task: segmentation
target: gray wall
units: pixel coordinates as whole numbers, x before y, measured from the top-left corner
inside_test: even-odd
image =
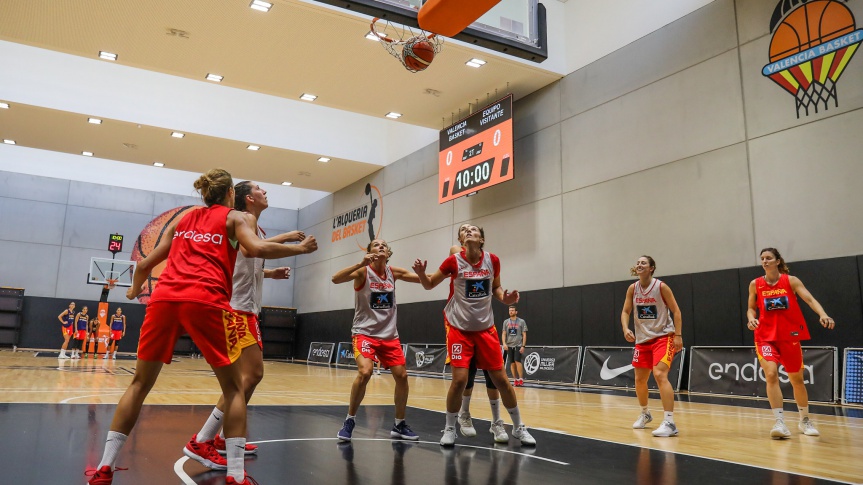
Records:
[[[442,205],[437,204],[437,143],[429,146],[300,211],[299,227],[319,237],[320,251],[297,257],[295,302],[301,314],[353,308],[351,285],[331,285],[331,274],[361,259],[355,241],[329,241],[334,216],[359,205],[366,182],[379,187],[384,195],[382,233],[395,251],[391,264],[408,268],[414,258],[428,259],[433,269],[443,260],[461,222],[472,221],[485,227],[488,248],[501,256],[503,287],[530,290],[580,286],[628,279],[628,269],[640,254],[650,254],[658,261],[658,275],[700,273],[755,265],[759,248],[776,245],[790,262],[863,254],[863,192],[856,187],[863,178],[863,136],[863,58],[852,59],[838,83],[839,105],[797,119],[793,97],[760,73],[768,61],[769,21],[777,0],[718,0],[515,103],[515,180]],[[446,284],[427,292],[415,285],[400,285],[399,303],[439,300],[447,296]],[[863,18],[863,2],[848,2],[857,19]]]
[[[118,233],[125,235],[124,252],[117,254],[116,259],[129,259],[135,240],[147,223],[163,212],[183,205],[201,205],[200,198],[181,196],[0,171],[0,286],[25,288],[27,297],[51,297],[67,299],[98,300],[101,290],[99,286],[85,284],[91,257],[112,258],[106,248],[109,234]],[[259,222],[269,235],[296,229],[298,211],[270,208],[263,213]],[[263,303],[269,306],[293,306],[293,279],[286,281],[273,281],[265,284]],[[267,267],[293,266],[295,258],[267,261]],[[113,290],[108,301],[126,302],[123,290]]]

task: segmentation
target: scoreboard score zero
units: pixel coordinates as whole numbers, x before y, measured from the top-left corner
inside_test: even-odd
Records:
[[[512,94],[504,98],[478,111],[467,118],[440,131],[439,150],[439,203],[443,203],[514,178],[512,158],[513,149],[512,122]]]

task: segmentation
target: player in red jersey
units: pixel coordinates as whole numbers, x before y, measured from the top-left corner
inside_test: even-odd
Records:
[[[810,339],[809,332],[798,302],[798,297],[804,300],[817,315],[822,326],[832,330],[836,323],[826,313],[821,305],[809,292],[798,278],[789,275],[789,268],[776,248],[765,248],[760,253],[761,265],[766,275],[750,282],[747,315],[748,320],[747,327],[754,332],[756,350],[760,364],[765,375],[768,399],[776,421],[769,435],[774,439],[785,439],[792,436],[784,421],[782,392],[779,385],[778,372],[779,365],[784,365],[797,403],[800,417],[798,428],[805,435],[816,436],[820,434],[809,419],[808,410],[808,394],[804,384],[802,351],[800,341]]]
[[[115,461],[129,433],[134,427],[144,400],[155,383],[163,365],[170,362],[175,342],[184,331],[190,335],[216,374],[225,400],[225,429],[228,453],[226,485],[252,484],[245,476],[243,461],[246,426],[246,409],[240,367],[235,364],[242,350],[236,343],[250,331],[232,318],[230,303],[232,280],[238,245],[244,247],[252,257],[275,259],[315,251],[318,245],[313,237],[308,237],[295,246],[261,241],[245,215],[230,208],[234,206],[234,190],[231,175],[222,169],[213,169],[200,177],[194,184],[208,207],[190,212],[167,228],[161,243],[137,266],[132,285],[127,292],[127,298],[132,299],[141,293],[142,287],[154,266],[167,259],[167,264],[151,297],[141,331],[135,375],[132,382],[118,403],[107,439],[102,461],[89,481],[90,485],[112,484]],[[205,451],[193,450],[196,456],[222,457],[212,448]]]
[[[500,392],[502,400],[513,421],[513,436],[521,441],[522,445],[535,445],[535,441],[521,421],[516,395],[504,372],[502,355],[491,306],[492,295],[506,305],[517,303],[519,296],[517,291],[509,292],[503,289],[500,282],[500,262],[496,255],[482,251],[485,242],[484,231],[475,225],[464,228],[463,243],[466,249],[462,252],[448,257],[431,277],[426,274],[427,262],[417,259],[413,267],[425,289],[432,289],[446,278],[450,277],[450,293],[444,312],[445,321],[450,325],[447,335],[447,349],[452,368],[452,380],[447,397],[446,423],[443,436],[440,442],[441,446],[453,446],[456,438],[455,426],[468,378],[470,363],[475,358],[477,367],[487,370],[492,381]]]
[[[70,302],[69,307],[57,316],[61,324],[61,330],[64,340],[58,358],[63,359],[68,359],[72,357],[65,354],[68,347],[69,341],[74,332],[75,308],[76,304],[75,302]],[[75,349],[73,348],[72,352],[74,353]]]

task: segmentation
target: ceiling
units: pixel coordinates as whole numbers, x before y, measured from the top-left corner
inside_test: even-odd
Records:
[[[562,77],[537,66],[449,41],[425,73],[410,74],[376,42],[363,38],[369,30],[368,18],[315,3],[296,0],[274,0],[274,7],[266,13],[250,9],[248,0],[160,0],[109,2],[102,0],[1,0],[0,5],[0,39],[93,60],[101,50],[118,54],[117,61],[96,61],[154,72],[210,84],[204,79],[208,72],[225,76],[220,85],[292,101],[278,105],[281,119],[303,117],[309,103],[298,99],[305,92],[319,96],[313,105],[361,115],[360,124],[382,123],[384,114],[393,110],[404,115],[396,122],[436,130],[467,114],[468,104],[510,92],[518,99]],[[335,156],[326,165],[316,161],[339,134],[327,130],[326,122],[295,140],[279,140],[267,145],[230,130],[208,130],[204,122],[197,133],[165,121],[157,122],[137,116],[134,105],[115,119],[104,118],[101,125],[87,124],[87,117],[98,115],[51,102],[29,104],[7,99],[0,90],[0,98],[13,106],[0,112],[0,138],[14,139],[19,146],[80,155],[84,149],[104,159],[147,165],[160,160],[172,169],[198,173],[218,164],[240,178],[275,184],[289,181],[298,187],[332,193],[395,160],[374,159],[358,151]],[[465,61],[478,56],[489,62],[479,70],[465,66]],[[263,146],[256,153],[245,149],[250,142]],[[170,131],[184,131],[186,138],[171,138]],[[202,104],[219,103],[219,96],[209,96]],[[318,143],[316,149],[309,149],[309,139]],[[257,97],[263,104],[269,98]]]

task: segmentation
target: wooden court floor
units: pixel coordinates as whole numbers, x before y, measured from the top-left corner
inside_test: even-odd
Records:
[[[590,439],[636,449],[670,452],[676,456],[707,458],[719,464],[738,464],[799,475],[795,481],[782,483],[806,483],[806,477],[820,478],[849,483],[863,483],[863,420],[860,408],[820,406],[812,418],[821,432],[821,437],[807,437],[796,432],[797,412],[787,412],[787,420],[794,435],[789,440],[775,441],[768,436],[773,420],[765,400],[733,405],[731,400],[715,399],[708,403],[682,399],[676,403],[675,418],[681,435],[674,438],[654,438],[647,430],[632,430],[631,425],[640,410],[633,395],[525,387],[516,389],[524,421],[530,428]],[[17,404],[38,403],[58,405],[115,404],[131,380],[135,360],[63,360],[34,356],[34,352],[8,351],[0,351],[0,420],[16,420]],[[250,404],[265,411],[268,406],[328,406],[332,415],[345,414],[354,370],[280,362],[266,362],[264,379]],[[172,365],[166,366],[146,404],[200,405],[203,412],[217,400],[219,394],[215,378],[204,361],[199,359],[179,358]],[[411,376],[408,421],[413,407],[438,413],[444,411],[444,399],[449,380]],[[391,406],[394,387],[391,377],[387,373],[371,378],[363,404]],[[490,415],[483,385],[478,383],[471,407],[474,418],[488,419]],[[444,420],[442,413],[430,429],[413,428],[426,439],[437,439]],[[657,396],[651,396],[652,430],[661,422],[661,408]],[[183,433],[190,436],[202,425],[202,419],[191,419]],[[89,456],[101,455],[100,437],[93,441],[96,450],[76,450]],[[322,437],[333,438],[338,428],[330,425],[319,432]],[[490,439],[482,425],[478,423],[479,440]],[[460,436],[456,444],[476,444]],[[537,454],[542,451],[543,442],[538,439]],[[25,466],[20,463],[8,463],[3,466]],[[430,427],[428,418],[422,421],[424,427]],[[40,443],[26,443],[37,449]],[[14,438],[27,441],[27,435]],[[264,437],[249,436],[251,441]],[[77,479],[68,483],[83,483]],[[795,408],[789,404],[785,411]]]

